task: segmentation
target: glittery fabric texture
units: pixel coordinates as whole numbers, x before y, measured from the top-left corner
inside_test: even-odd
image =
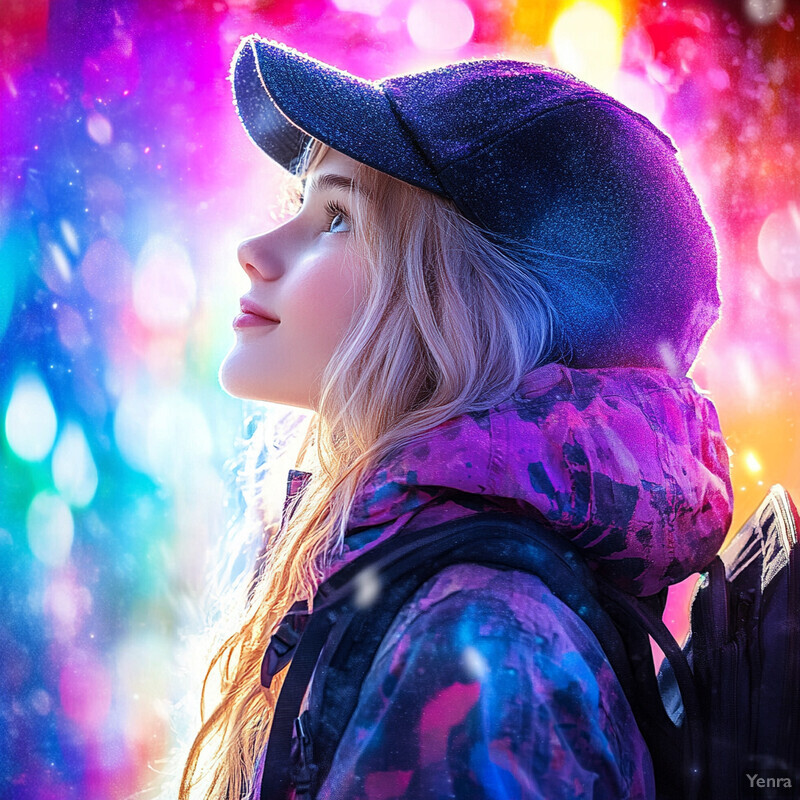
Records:
[[[452,199],[463,214],[491,235],[507,237],[537,249],[536,266],[561,318],[566,364],[583,368],[614,366],[664,367],[679,377],[687,373],[706,334],[719,316],[720,298],[717,283],[717,251],[713,231],[681,166],[671,139],[641,115],[567,73],[538,64],[505,59],[473,59],[426,71],[366,81],[283,45],[254,36],[244,38],[233,60],[231,75],[238,114],[253,141],[287,170],[293,170],[310,135],[359,161],[409,183]]]

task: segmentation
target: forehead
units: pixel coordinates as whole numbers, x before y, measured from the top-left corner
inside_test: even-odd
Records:
[[[337,151],[329,150],[315,167],[309,171],[301,180],[304,191],[317,191],[336,190],[344,192],[348,192],[354,189],[360,194],[365,194],[365,190],[356,179],[356,170],[360,163]]]
[[[308,173],[309,177],[314,174],[326,172],[330,173],[339,174],[350,178],[354,177],[359,162],[340,152],[332,149],[329,149],[315,168]]]

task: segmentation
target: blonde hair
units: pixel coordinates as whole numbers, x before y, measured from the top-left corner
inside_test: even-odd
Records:
[[[267,742],[273,709],[287,670],[276,676],[269,691],[261,686],[260,667],[266,646],[288,609],[299,599],[311,600],[327,569],[341,553],[350,509],[359,486],[399,447],[457,415],[489,409],[513,393],[526,372],[561,355],[558,319],[543,286],[548,267],[547,257],[533,248],[492,237],[465,218],[451,201],[360,164],[354,178],[366,194],[351,192],[348,208],[353,227],[347,243],[367,266],[365,300],[322,375],[319,401],[298,459],[312,463],[312,477],[283,530],[274,529],[240,618],[239,629],[224,642],[212,660],[203,683],[204,702],[216,676],[220,702],[204,720],[189,753],[180,787],[180,800],[242,797],[251,791],[256,762]],[[329,147],[313,140],[302,158],[302,176],[316,168]]]

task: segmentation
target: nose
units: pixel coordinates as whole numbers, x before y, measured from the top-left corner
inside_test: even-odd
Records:
[[[282,267],[275,243],[271,243],[270,234],[263,234],[245,240],[239,244],[237,251],[238,261],[251,280],[275,280],[282,272]]]

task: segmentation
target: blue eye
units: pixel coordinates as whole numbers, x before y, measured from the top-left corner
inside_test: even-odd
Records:
[[[329,226],[327,232],[333,233],[340,232],[346,232],[350,230],[350,219],[348,214],[339,204],[334,201],[327,201],[325,207],[329,220]],[[343,222],[348,227],[343,230],[334,230],[337,224],[340,226]]]

